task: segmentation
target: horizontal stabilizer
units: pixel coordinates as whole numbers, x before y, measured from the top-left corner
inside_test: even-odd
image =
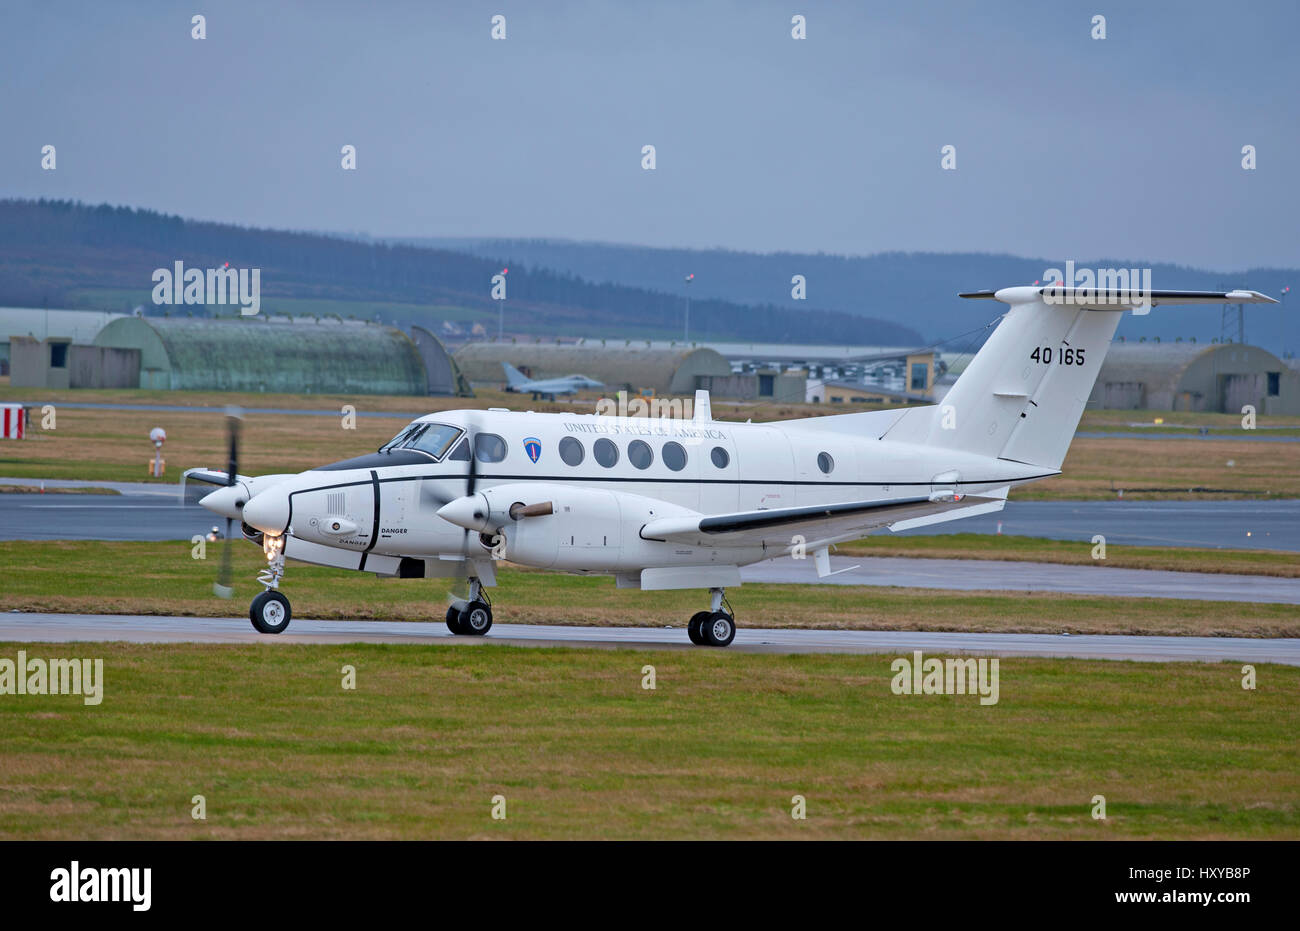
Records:
[[[998,300],[1010,304],[1024,303],[1026,293],[1037,294],[1047,306],[1063,306],[1081,309],[1116,310],[1134,307],[1147,307],[1167,305],[1188,305],[1254,303],[1280,303],[1275,299],[1254,290],[1208,291],[1178,290],[1158,290],[1144,291],[1139,288],[1083,288],[1056,286],[1019,287],[958,293],[961,298]]]

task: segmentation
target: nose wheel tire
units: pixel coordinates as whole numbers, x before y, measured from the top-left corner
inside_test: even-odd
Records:
[[[459,624],[461,628],[460,633],[468,635],[481,636],[487,633],[492,625],[492,612],[489,605],[481,601],[470,601],[460,613]]]
[[[462,635],[467,632],[462,628],[460,619],[461,613],[460,609],[453,605],[448,607],[446,615],[446,623],[450,632],[455,635]]]
[[[702,626],[702,631],[704,643],[711,646],[722,647],[728,646],[734,639],[736,631],[735,623],[733,617],[722,610],[708,615]]]
[[[250,619],[254,628],[262,634],[278,634],[286,629],[291,619],[291,609],[289,601],[282,593],[276,590],[267,590],[256,596],[250,605]]]
[[[690,641],[696,645],[705,645],[704,632],[704,625],[711,616],[711,612],[701,611],[692,616],[688,623],[687,630]]]

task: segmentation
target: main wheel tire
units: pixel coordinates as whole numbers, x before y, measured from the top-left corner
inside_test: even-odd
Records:
[[[455,635],[462,635],[466,632],[462,627],[460,619],[461,613],[460,609],[453,605],[448,607],[446,615],[446,624],[451,633]]]
[[[704,632],[704,625],[711,616],[711,612],[701,611],[692,616],[687,627],[688,636],[691,642],[696,645],[705,645]]]
[[[703,633],[705,641],[708,645],[720,647],[728,646],[734,639],[736,631],[733,617],[722,610],[709,615],[703,626]]]
[[[488,632],[492,625],[492,614],[490,606],[481,601],[471,601],[460,614],[460,623],[463,633],[470,635],[482,636]]]
[[[267,590],[256,596],[250,606],[250,619],[255,629],[263,634],[277,634],[283,632],[291,621],[291,608],[288,598],[277,590]]]

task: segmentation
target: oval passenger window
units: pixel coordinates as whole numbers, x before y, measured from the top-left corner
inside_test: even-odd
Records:
[[[596,441],[593,447],[593,455],[595,459],[602,467],[611,468],[616,465],[619,459],[618,447],[610,440],[602,438]]]
[[[577,466],[583,461],[585,453],[581,442],[572,437],[564,437],[558,445],[558,452],[563,462],[570,466]]]
[[[670,441],[664,444],[661,450],[662,461],[671,471],[681,471],[685,467],[687,460],[687,454],[683,447],[677,442]]]
[[[649,468],[653,461],[653,453],[648,444],[640,440],[636,440],[629,444],[628,451],[629,460],[634,467],[641,470]]]

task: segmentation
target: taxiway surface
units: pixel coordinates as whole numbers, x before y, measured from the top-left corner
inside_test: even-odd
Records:
[[[690,646],[684,628],[612,627],[606,628],[548,625],[496,624],[485,638],[455,637],[440,623],[418,622],[294,620],[284,635],[265,635],[255,632],[245,618],[234,618],[11,613],[0,615],[0,641],[63,643],[69,642],[326,644],[361,643],[427,644],[452,641],[471,645],[495,644],[650,649],[710,649]],[[1300,665],[1300,639],[1273,639],[1109,635],[1075,635],[773,629],[741,629],[729,650],[776,653],[891,653],[906,655],[917,649],[927,653],[1055,657],[1149,661],[1224,661]]]

